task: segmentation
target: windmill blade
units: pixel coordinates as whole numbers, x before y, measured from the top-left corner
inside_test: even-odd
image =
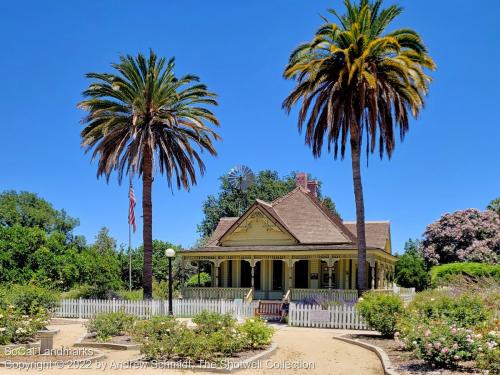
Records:
[[[228,174],[228,181],[231,186],[236,189],[243,191],[247,189],[254,183],[255,177],[253,173],[250,168],[244,165],[237,165],[231,169]]]

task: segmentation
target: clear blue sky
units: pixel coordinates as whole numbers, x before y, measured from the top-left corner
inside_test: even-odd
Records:
[[[269,168],[278,170],[281,175],[297,170],[311,173],[324,181],[324,193],[332,196],[345,220],[355,217],[350,160],[335,161],[326,154],[319,160],[314,160],[296,129],[296,117],[287,117],[280,105],[293,83],[282,80],[281,74],[290,52],[298,43],[309,39],[321,22],[319,15],[329,7],[341,7],[341,0],[199,1],[51,1],[5,1],[0,4],[1,73],[0,110],[1,115],[0,188],[33,191],[79,219],[81,224],[77,231],[91,241],[101,226],[107,226],[120,244],[127,241],[127,187],[95,179],[95,167],[79,146],[80,119],[85,114],[75,107],[87,83],[83,76],[88,71],[106,71],[119,54],[144,52],[153,47],[160,55],[177,57],[177,74],[195,73],[219,95],[222,144],[218,144],[219,158],[206,157],[207,173],[190,192],[171,192],[159,175],[154,184],[154,237],[188,246],[197,239],[196,227],[202,218],[201,205],[206,196],[218,191],[218,178],[236,164],[246,164],[256,171]],[[483,209],[490,200],[500,195],[500,153],[499,140],[500,78],[496,72],[500,54],[499,2],[493,0],[469,1],[399,0],[406,10],[394,27],[410,26],[420,32],[438,66],[426,107],[419,119],[411,122],[411,131],[403,144],[399,145],[391,161],[371,158],[369,167],[363,170],[366,216],[370,220],[392,220],[393,248],[400,250],[408,237],[419,237],[427,225],[446,212],[472,207]],[[142,241],[140,229],[133,239],[134,246]],[[136,193],[140,198],[141,190],[137,183]],[[140,204],[136,213],[140,225]]]

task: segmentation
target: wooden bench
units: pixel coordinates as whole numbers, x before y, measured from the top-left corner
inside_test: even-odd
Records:
[[[255,310],[254,315],[264,318],[268,320],[280,320],[282,317],[282,302],[266,302],[260,301],[257,307]]]

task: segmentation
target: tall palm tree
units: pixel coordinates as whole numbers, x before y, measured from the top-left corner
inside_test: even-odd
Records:
[[[295,87],[282,104],[288,112],[301,101],[298,117],[298,128],[300,132],[305,126],[305,142],[310,146],[315,157],[320,157],[325,140],[328,152],[333,151],[335,160],[339,154],[343,160],[348,139],[351,147],[352,170],[356,210],[358,258],[358,290],[360,294],[367,289],[366,270],[366,248],[363,194],[360,167],[362,142],[364,136],[367,156],[375,151],[377,142],[381,159],[386,153],[390,159],[395,147],[395,134],[397,130],[402,140],[409,128],[409,116],[417,117],[424,104],[424,98],[428,91],[431,79],[425,72],[436,68],[418,33],[408,28],[386,32],[386,28],[402,12],[402,8],[394,5],[382,10],[382,0],[361,0],[355,3],[345,0],[346,13],[342,15],[333,10],[328,12],[336,17],[337,23],[333,23],[324,18],[324,23],[315,34],[311,42],[300,45],[291,55],[283,77],[297,81]]]
[[[81,133],[83,147],[88,151],[93,150],[91,159],[98,159],[97,177],[105,176],[108,182],[112,172],[116,170],[120,184],[124,175],[142,177],[143,189],[142,204],[143,216],[144,269],[143,286],[144,298],[148,299],[152,298],[152,185],[154,171],[165,174],[169,188],[174,182],[178,189],[182,188],[189,190],[190,185],[196,184],[196,164],[202,176],[206,168],[200,154],[205,150],[212,155],[217,155],[212,141],[221,139],[207,124],[219,125],[219,121],[206,105],[217,105],[214,93],[208,91],[206,86],[198,83],[199,78],[191,74],[177,79],[174,73],[174,59],[158,58],[151,50],[148,58],[141,54],[135,57],[129,55],[120,57],[120,62],[111,65],[116,70],[115,74],[105,73],[88,73],[86,77],[93,80],[83,94],[85,98],[78,106],[89,113],[83,120],[85,127]]]

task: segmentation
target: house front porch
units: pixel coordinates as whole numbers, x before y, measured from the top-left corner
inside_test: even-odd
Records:
[[[200,271],[202,265],[209,269],[211,276],[211,285],[205,286],[187,287],[182,290],[183,298],[262,300],[280,300],[285,297],[292,301],[299,301],[313,295],[319,295],[342,301],[351,301],[357,299],[357,252],[353,250],[335,253],[322,251],[285,253],[269,252],[263,253],[259,252],[243,254],[201,254],[191,251],[183,253],[183,260],[197,264]],[[394,270],[394,257],[386,252],[376,249],[367,250],[366,276],[370,288],[383,290],[392,289],[392,277]]]

